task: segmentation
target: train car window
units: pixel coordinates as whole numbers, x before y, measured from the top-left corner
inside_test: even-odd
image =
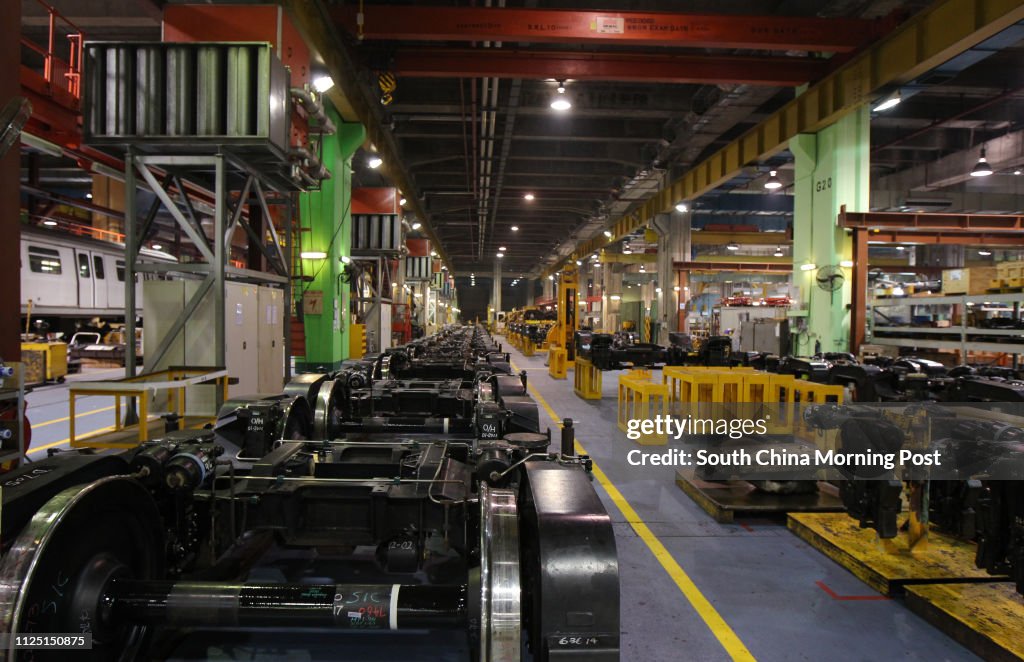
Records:
[[[98,255],[93,255],[94,274],[96,279],[105,279],[105,273],[103,261],[102,256]]]
[[[31,272],[58,275],[62,273],[62,265],[59,252],[57,250],[29,245],[28,250],[30,268]]]
[[[116,263],[117,279],[123,283],[125,279],[125,262],[122,260],[118,260]]]
[[[79,276],[82,278],[90,278],[90,269],[88,255],[80,253],[78,256]]]

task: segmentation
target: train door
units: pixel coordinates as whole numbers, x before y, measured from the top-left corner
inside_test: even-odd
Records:
[[[92,264],[93,268],[94,296],[95,307],[101,309],[107,309],[109,305],[108,287],[103,254],[93,252],[91,255]]]
[[[73,249],[47,244],[22,241],[22,297],[26,302],[30,300],[35,308],[75,308],[77,303],[76,278],[73,263],[74,258]]]
[[[94,287],[92,273],[91,257],[88,251],[79,250],[75,249],[75,254],[77,270],[78,296],[79,308],[84,309],[93,309],[95,304],[93,291]]]

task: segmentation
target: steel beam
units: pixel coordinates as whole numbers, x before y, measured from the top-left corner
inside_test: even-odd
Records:
[[[723,245],[733,242],[740,244],[781,246],[792,244],[792,240],[783,232],[720,232],[693,230],[691,236],[692,245]]]
[[[364,7],[348,5],[332,10],[333,18],[353,35],[366,40],[449,41],[489,41],[547,43],[594,43],[695,48],[792,50],[849,52],[879,37],[893,26],[893,21],[786,16],[704,15],[658,12],[584,11],[505,8],[373,5]],[[357,25],[357,14],[362,11],[364,19],[362,26]]]
[[[748,131],[695,166],[632,213],[616,220],[610,228],[616,240],[647,224],[656,214],[669,212],[679,200],[692,200],[714,189],[742,172],[744,167],[773,155],[786,148],[790,139],[801,133],[815,133],[873,99],[885,87],[907,83],[1024,19],[1024,2],[1020,0],[940,0],[853,58]],[[577,245],[575,254],[586,254],[605,246],[609,240],[599,234]],[[542,275],[553,274],[572,255],[557,259]]]
[[[792,264],[777,264],[765,262],[759,263],[747,263],[741,264],[725,262],[695,262],[691,261],[681,262],[673,262],[673,267],[676,271],[699,272],[717,272],[721,271],[758,273],[787,274],[792,273]]]
[[[843,227],[852,229],[889,230],[904,232],[983,233],[989,232],[1002,233],[1024,233],[1024,215],[966,214],[881,212],[866,212],[858,213],[848,212],[844,209],[839,216],[839,224]],[[1024,238],[1019,242],[1024,245]]]
[[[819,78],[827,72],[829,62],[819,58],[694,55],[622,53],[548,52],[500,49],[399,49],[390,70],[397,76],[415,78],[496,77],[498,78],[615,81],[685,84],[716,84],[727,83],[778,86],[796,86]]]

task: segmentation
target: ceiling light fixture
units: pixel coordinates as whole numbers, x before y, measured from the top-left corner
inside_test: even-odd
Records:
[[[656,287],[655,290],[656,293],[661,294],[663,290],[662,289],[661,287]]]
[[[348,256],[344,256],[344,255],[340,257],[340,261],[344,264],[348,264],[351,263],[351,258]]]
[[[987,250],[980,249],[977,251],[979,256],[987,257],[992,255],[992,252]]]
[[[304,251],[300,252],[300,259],[323,259],[327,257],[326,252],[322,251]]]
[[[907,249],[903,246],[897,246],[895,247],[897,251],[904,251]]]
[[[673,289],[674,292],[678,292],[681,290],[680,286],[674,286]]]
[[[411,226],[412,230],[419,230],[422,226],[423,225],[419,222],[413,222]]]
[[[992,175],[993,171],[991,165],[987,162],[986,155],[986,150],[984,146],[981,149],[979,160],[972,169],[970,173],[971,177],[986,177]]]
[[[500,252],[496,254],[497,258],[503,258],[505,254]]]
[[[557,94],[551,102],[550,107],[554,110],[561,112],[565,112],[571,109],[572,105],[566,95],[566,90],[563,81],[560,81],[557,89]]]
[[[777,176],[777,170],[769,170],[769,177],[764,184],[764,188],[770,190],[774,190],[782,187],[783,185],[781,181]]]
[[[840,267],[845,268],[853,268],[854,264],[855,263],[851,260],[841,260],[839,264]]]
[[[535,200],[535,195],[532,193],[527,193],[523,196],[526,201],[531,201]]]
[[[367,165],[372,169],[376,169],[380,167],[383,162],[381,158],[377,155],[373,155],[368,158]]]
[[[738,251],[739,249],[739,245],[735,243],[730,243],[725,247],[730,251]]]
[[[402,206],[406,205],[407,201],[407,199],[403,197],[401,197],[399,201],[399,205]]]
[[[783,251],[782,251],[781,247],[777,247],[774,253],[774,257],[783,257],[784,255]]]
[[[334,85],[333,79],[329,76],[319,76],[313,80],[313,87],[317,92],[322,94],[331,89]]]
[[[812,271],[816,269],[817,265],[813,263],[806,263],[800,266],[802,271]]]
[[[606,238],[612,238],[613,234],[611,231],[607,230],[606,229],[603,233]]]
[[[1018,168],[1013,171],[1013,175],[1018,176],[1022,174],[1022,170],[1019,168]]]
[[[688,207],[685,201],[681,201],[675,205],[675,209],[680,213],[684,213],[688,211]]]
[[[507,250],[506,247],[502,246],[497,250],[500,252],[504,252]]]
[[[621,300],[621,296],[617,295],[611,295],[609,299],[613,301],[617,301]]]
[[[582,266],[582,261],[578,260],[576,260],[576,265],[578,266]]]
[[[50,219],[46,219],[41,223],[45,226],[53,227],[58,225],[57,221]]]
[[[85,198],[90,200],[93,199],[93,195],[90,191],[85,194]]]
[[[898,91],[886,98],[874,108],[874,112],[883,112],[897,106],[901,101],[901,93]]]
[[[430,256],[433,257],[437,257],[438,254],[434,251],[433,250],[430,252]]]
[[[151,245],[151,249],[159,251],[163,248],[161,244],[156,243]]]
[[[519,231],[519,227],[514,225],[509,229],[513,232],[517,232]]]

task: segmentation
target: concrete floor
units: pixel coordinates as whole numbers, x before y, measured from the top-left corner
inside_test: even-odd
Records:
[[[616,372],[604,373],[602,401],[584,401],[573,394],[571,380],[551,380],[540,355],[528,359],[510,347],[516,369],[527,370],[530,384],[559,418],[574,418],[577,438],[639,518],[631,524],[606,490],[594,482],[615,525],[620,563],[623,661],[724,660],[747,652],[758,660],[873,660],[898,659],[938,661],[978,659],[971,653],[905,608],[901,601],[882,599],[867,585],[795,536],[779,522],[745,520],[732,524],[718,524],[675,486],[673,469],[660,467],[632,468],[624,461],[627,451],[636,447],[616,426]],[[28,414],[33,424],[32,459],[44,456],[47,448],[67,447],[67,386],[37,387],[28,397]],[[114,425],[111,398],[87,397],[77,403],[79,433],[85,433]],[[652,552],[651,544],[662,545],[692,588],[687,596]],[[121,370],[92,370],[69,379],[114,379],[124,375]],[[839,596],[876,596],[877,600],[841,600],[830,596],[818,582]],[[554,421],[542,407],[542,425],[551,425],[555,439]],[[645,541],[636,530],[645,526],[653,535]],[[396,648],[396,656],[376,659],[406,659]]]

